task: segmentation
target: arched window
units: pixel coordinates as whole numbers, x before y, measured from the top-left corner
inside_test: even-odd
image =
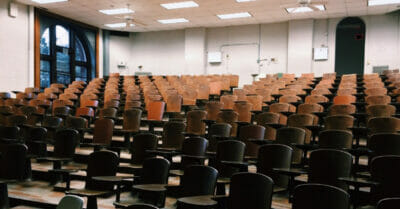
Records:
[[[59,83],[68,84],[75,80],[89,81],[92,77],[90,57],[88,42],[83,34],[81,35],[67,26],[61,25],[53,25],[43,30],[41,35],[40,46],[40,87],[43,88],[49,87],[51,83]]]

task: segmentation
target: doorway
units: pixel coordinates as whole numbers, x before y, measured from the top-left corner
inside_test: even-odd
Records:
[[[336,29],[336,43],[335,66],[335,71],[338,75],[349,74],[363,74],[364,70],[365,32],[365,24],[360,18],[356,17],[348,17],[339,22]]]

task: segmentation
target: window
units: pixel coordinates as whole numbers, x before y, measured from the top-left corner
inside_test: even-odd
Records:
[[[84,34],[79,34],[78,31],[68,25],[55,24],[47,27],[41,34],[40,47],[40,87],[43,88],[49,87],[51,83],[57,83],[68,84],[75,80],[87,81],[91,79],[92,75],[92,65],[90,57],[90,50],[91,48]]]

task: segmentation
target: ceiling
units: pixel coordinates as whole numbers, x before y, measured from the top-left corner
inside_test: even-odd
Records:
[[[101,9],[122,8],[129,4],[131,9],[136,12],[130,15],[137,20],[147,25],[120,29],[134,32],[151,31],[168,30],[199,27],[215,27],[235,25],[252,24],[279,22],[295,19],[318,18],[330,18],[350,16],[357,16],[383,14],[397,9],[397,5],[391,5],[368,7],[367,0],[324,0],[326,7],[326,11],[322,11],[297,14],[288,14],[281,5],[296,4],[298,0],[258,0],[239,3],[234,0],[194,0],[200,7],[182,9],[168,10],[160,6],[161,3],[169,3],[183,1],[187,0],[70,0],[66,2],[46,4],[37,4],[29,0],[17,0],[18,2],[44,8],[51,12],[88,24],[107,29],[103,24],[124,22],[120,19],[97,12]],[[249,18],[222,20],[215,15],[219,14],[232,13],[248,12],[253,16]],[[189,23],[167,24],[161,24],[156,20],[163,19],[170,19],[173,18],[185,18],[189,20]]]

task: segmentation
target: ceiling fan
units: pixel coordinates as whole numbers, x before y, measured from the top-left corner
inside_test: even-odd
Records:
[[[115,18],[124,20],[126,27],[125,25],[125,29],[128,29],[135,26],[143,26],[143,27],[147,26],[147,25],[135,19],[134,18],[132,15],[125,15],[121,16],[115,16]],[[127,4],[127,9],[129,9],[130,5],[131,4]]]
[[[327,2],[325,1],[321,1],[303,0],[298,0],[298,2],[297,3],[281,5],[281,7],[286,8],[296,8],[307,7],[314,11],[320,11],[324,9],[321,9],[321,6],[325,7],[325,6]]]

